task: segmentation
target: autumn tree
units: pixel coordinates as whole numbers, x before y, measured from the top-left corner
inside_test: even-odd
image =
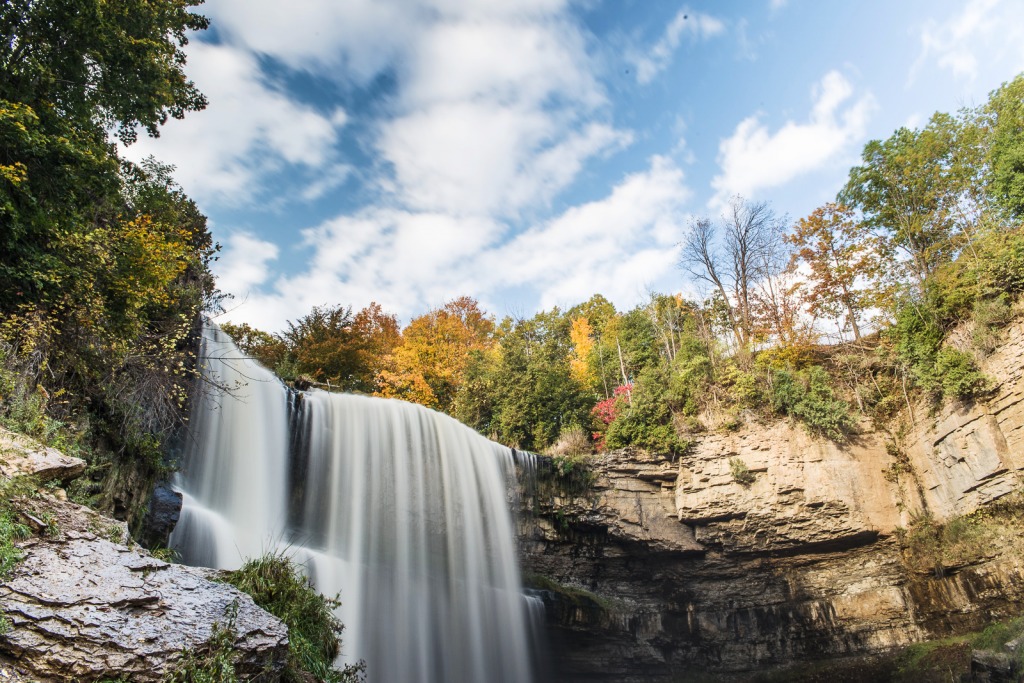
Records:
[[[278,336],[258,329],[246,323],[235,323],[225,322],[220,324],[221,329],[231,338],[242,353],[263,365],[266,368],[277,371],[285,360],[288,352],[288,348],[285,340]]]
[[[841,204],[829,203],[798,221],[792,233],[785,238],[796,248],[794,259],[805,265],[808,271],[804,298],[809,312],[814,316],[822,315],[838,321],[845,316],[845,323],[852,331],[855,340],[861,340],[860,318],[863,311],[871,305],[870,292],[867,288],[865,280],[875,274],[880,264],[872,247],[872,241],[858,222],[852,209]]]
[[[617,315],[614,305],[601,294],[595,294],[586,301],[575,306],[566,311],[565,315],[574,321],[582,317],[586,319],[593,345],[588,356],[589,376],[597,378],[591,388],[597,392],[601,392],[608,399],[617,382],[619,367],[616,357],[616,347],[614,334],[609,334],[610,326]]]
[[[412,320],[402,333],[402,341],[384,361],[384,366],[378,374],[376,394],[385,397],[402,398],[448,412],[452,410],[456,395],[464,379],[471,352],[486,349],[493,343],[494,322],[480,309],[476,300],[463,296]]]
[[[570,319],[570,339],[572,347],[570,362],[570,374],[577,382],[584,386],[593,386],[598,379],[593,370],[591,358],[595,350],[594,331],[585,315]]]

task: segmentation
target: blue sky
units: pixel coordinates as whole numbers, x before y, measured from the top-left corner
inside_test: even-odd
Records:
[[[380,304],[404,320],[463,294],[473,296],[498,317],[569,306],[601,292],[623,310],[643,300],[649,291],[696,293],[676,261],[690,216],[717,216],[733,194],[768,202],[795,220],[834,197],[866,141],[924,123],[932,113],[982,103],[992,90],[1024,69],[1024,4],[1018,0],[763,0],[678,3],[654,0],[292,0],[208,0],[201,10],[212,19],[212,29],[192,39],[187,72],[211,100],[208,109],[167,125],[159,139],[143,139],[125,152],[132,159],[152,155],[177,167],[175,176],[208,216],[223,253],[215,266],[221,288],[235,297],[225,318],[275,332],[319,304]]]

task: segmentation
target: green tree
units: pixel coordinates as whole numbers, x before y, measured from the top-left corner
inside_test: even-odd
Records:
[[[125,143],[135,140],[139,126],[155,137],[169,117],[182,118],[186,112],[202,109],[207,101],[184,73],[185,55],[182,49],[187,43],[187,32],[205,29],[209,20],[188,10],[201,4],[203,0],[8,0],[0,8],[0,100],[27,104],[40,118],[73,121],[81,128],[114,129]]]
[[[918,286],[942,263],[949,261],[957,254],[974,223],[974,211],[965,211],[965,204],[978,202],[979,196],[971,190],[981,185],[976,178],[980,170],[978,130],[968,116],[955,117],[937,112],[921,131],[901,128],[886,140],[873,140],[866,145],[862,154],[862,164],[851,169],[849,179],[839,196],[840,202],[863,212],[863,225],[875,231],[882,255],[891,264],[899,263],[901,253],[908,271]]]
[[[983,109],[983,114],[987,119],[991,130],[988,160],[991,170],[990,188],[997,202],[1015,219],[1024,218],[1024,74],[1021,74],[992,93],[988,102]]]

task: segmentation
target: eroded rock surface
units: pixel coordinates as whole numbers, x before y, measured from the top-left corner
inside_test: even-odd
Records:
[[[281,668],[288,636],[283,624],[256,606],[250,598],[228,585],[212,582],[208,570],[169,564],[137,551],[87,533],[68,531],[58,540],[37,540],[25,547],[26,557],[9,580],[0,586],[0,603],[14,627],[2,637],[2,647],[20,665],[39,676],[63,680],[89,681],[107,677],[125,676],[134,681],[157,681],[180,661],[183,650],[200,648],[210,639],[215,623],[234,630],[242,670],[250,673]]]
[[[996,381],[989,396],[969,405],[950,402],[933,415],[927,406],[916,406],[907,433],[874,432],[866,423],[858,436],[840,444],[811,437],[801,426],[785,421],[699,435],[693,448],[677,461],[627,452],[600,456],[596,486],[588,495],[552,497],[520,520],[524,572],[540,575],[566,587],[544,591],[552,637],[552,663],[557,681],[668,681],[706,671],[730,674],[743,681],[752,672],[802,661],[882,654],[913,642],[981,628],[994,621],[1024,613],[1024,525],[1006,530],[1004,539],[968,561],[931,570],[907,560],[897,534],[919,515],[941,521],[972,512],[1020,490],[1024,471],[1024,322],[1018,321],[1005,332],[1006,342],[982,363],[982,370]],[[755,477],[747,486],[736,480],[729,461],[736,459]]]
[[[287,626],[254,604],[251,598],[229,585],[215,581],[216,571],[161,562],[130,542],[125,523],[110,519],[92,510],[44,493],[15,501],[20,521],[34,530],[37,535],[19,544],[24,557],[0,587],[0,610],[11,626],[0,638],[0,680],[93,681],[104,680],[158,681],[179,664],[186,650],[202,651],[218,627],[234,631],[239,674],[269,673],[271,679],[282,669],[287,652]],[[50,473],[53,478],[63,479],[79,467],[48,449],[36,448],[19,438],[19,473]]]
[[[7,478],[26,475],[31,476],[41,483],[53,480],[66,481],[79,476],[86,468],[85,460],[68,456],[55,449],[44,446],[33,440],[0,427],[0,476]]]
[[[981,369],[994,383],[991,394],[983,400],[966,405],[956,401],[943,406],[937,415],[930,417],[925,410],[916,410],[914,431],[907,449],[913,467],[918,477],[928,508],[936,517],[943,518],[970,511],[1004,496],[1019,488],[1024,474],[1024,320],[1016,320],[1005,333],[1005,342],[981,362]]]

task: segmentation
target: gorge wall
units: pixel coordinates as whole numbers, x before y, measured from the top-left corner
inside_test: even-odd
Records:
[[[1005,343],[981,363],[994,385],[990,394],[972,405],[946,404],[935,413],[922,406],[904,416],[904,428],[878,432],[865,422],[859,435],[842,445],[810,437],[798,424],[750,424],[734,432],[703,434],[689,452],[677,460],[622,450],[599,458],[595,485],[585,495],[535,498],[536,514],[522,516],[520,531],[524,573],[540,588],[548,604],[557,679],[625,681],[683,680],[696,671],[736,674],[809,660],[878,653],[921,640],[974,629],[1024,610],[1024,530],[1011,513],[998,520],[999,529],[970,554],[934,550],[934,561],[909,553],[903,529],[931,520],[938,523],[1017,499],[1024,459],[1024,325],[1019,321],[1007,330]],[[738,458],[756,478],[747,486],[736,481],[729,464]]]

